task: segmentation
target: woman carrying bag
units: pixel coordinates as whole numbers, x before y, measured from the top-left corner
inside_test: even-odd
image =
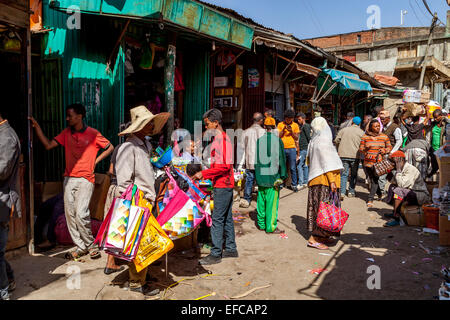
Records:
[[[369,123],[368,129],[363,137],[362,137],[360,145],[360,151],[364,156],[364,160],[363,164],[369,177],[370,191],[367,204],[367,207],[372,208],[375,195],[376,193],[381,198],[382,192],[379,187],[378,180],[379,178],[374,168],[375,164],[383,161],[383,156],[387,155],[392,151],[392,146],[387,135],[380,133],[380,124],[376,118]]]
[[[339,194],[340,178],[340,172],[343,168],[342,162],[333,143],[332,132],[326,120],[322,117],[318,117],[313,120],[311,124],[312,132],[312,137],[308,147],[307,160],[309,168],[308,185],[307,224],[308,231],[311,233],[307,246],[322,250],[328,250],[327,244],[333,243],[331,236],[339,236],[340,232],[330,232],[318,226],[317,219],[319,208],[321,202],[327,202],[332,197]]]

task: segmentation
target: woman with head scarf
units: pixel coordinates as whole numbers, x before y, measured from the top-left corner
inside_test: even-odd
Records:
[[[380,132],[380,124],[377,119],[373,119],[369,124],[368,129],[363,137],[362,137],[360,145],[360,152],[365,155],[363,165],[365,168],[370,180],[370,192],[367,204],[369,208],[373,207],[373,202],[375,194],[378,194],[380,199],[382,195],[382,190],[380,190],[378,182],[379,178],[375,173],[374,166],[377,163],[383,161],[383,156],[389,154],[392,149],[392,146],[388,137],[384,134]]]
[[[328,249],[327,244],[332,242],[331,236],[339,236],[339,233],[333,233],[320,228],[316,223],[319,206],[322,201],[327,201],[332,193],[336,193],[337,198],[339,193],[340,179],[340,170],[344,168],[342,162],[333,143],[332,134],[331,130],[326,120],[322,117],[318,117],[313,120],[311,124],[312,132],[312,137],[308,147],[307,158],[309,169],[308,186],[307,227],[311,235],[308,241],[308,246],[322,250]]]

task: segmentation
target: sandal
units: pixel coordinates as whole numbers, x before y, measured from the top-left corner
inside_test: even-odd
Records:
[[[97,259],[101,257],[101,254],[99,250],[95,248],[91,248],[89,251],[89,255],[91,259]]]
[[[86,251],[82,251],[78,249],[74,250],[70,252],[67,252],[65,255],[65,259],[72,260],[72,261],[76,261],[82,257],[83,256],[87,255],[89,253]]]
[[[325,244],[317,242],[312,243],[308,241],[308,242],[307,246],[310,247],[315,248],[321,250],[327,250],[329,249]]]
[[[373,206],[374,206],[372,201],[368,201],[370,202],[367,202],[367,207],[369,208],[373,208]]]

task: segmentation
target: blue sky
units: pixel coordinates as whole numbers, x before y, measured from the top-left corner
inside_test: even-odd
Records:
[[[263,25],[285,33],[290,33],[301,39],[356,31],[367,30],[367,21],[370,15],[366,13],[368,7],[375,4],[380,8],[381,16],[381,27],[387,27],[400,26],[401,20],[400,14],[402,9],[406,11],[404,26],[429,26],[431,22],[431,17],[421,0],[291,0],[203,0],[206,2],[232,9],[247,17]],[[440,20],[446,23],[446,13],[450,8],[445,0],[426,0],[432,12],[437,12]]]

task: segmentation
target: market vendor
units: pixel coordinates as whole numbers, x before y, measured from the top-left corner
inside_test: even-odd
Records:
[[[392,227],[400,225],[400,209],[403,204],[414,205],[422,205],[430,200],[430,196],[423,178],[417,168],[405,161],[405,153],[401,151],[396,151],[390,155],[389,159],[395,164],[396,171],[395,178],[395,183],[391,184],[389,188],[388,195],[385,201],[388,203],[393,203],[393,214],[386,214],[385,217],[392,219],[383,226],[388,227]]]
[[[153,205],[155,201],[155,175],[150,161],[152,153],[152,147],[145,137],[159,134],[170,116],[170,113],[161,113],[154,115],[144,106],[140,106],[130,110],[131,114],[131,125],[119,134],[119,136],[129,135],[126,141],[118,147],[113,169],[117,184],[115,193],[115,197],[119,197],[125,192],[129,185],[136,184],[144,194],[144,198]],[[147,267],[138,273],[132,261],[129,265],[130,291],[143,293],[145,295],[155,295],[159,293],[159,290],[149,287],[146,282]]]
[[[233,191],[234,185],[233,156],[233,148],[230,140],[222,127],[222,112],[215,108],[206,112],[203,116],[205,128],[215,136],[211,146],[211,167],[194,175],[193,179],[198,180],[205,179],[209,179],[213,181],[213,191],[214,207],[212,217],[211,235],[212,243],[211,254],[199,261],[200,265],[208,265],[220,263],[222,258],[233,257],[238,257],[238,253],[235,238],[234,223],[232,217]],[[225,249],[223,252],[224,233],[225,235]]]

